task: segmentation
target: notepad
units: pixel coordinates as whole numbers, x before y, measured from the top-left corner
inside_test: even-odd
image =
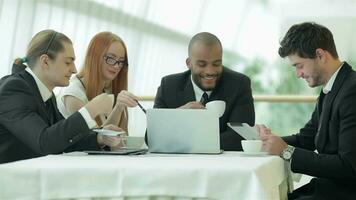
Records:
[[[250,126],[246,123],[241,123],[231,122],[226,124],[231,128],[237,133],[245,139],[248,140],[254,140],[259,139],[259,135],[256,129],[256,128]]]

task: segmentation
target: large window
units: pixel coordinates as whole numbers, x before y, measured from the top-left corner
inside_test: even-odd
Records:
[[[48,28],[63,32],[73,40],[77,58],[76,65],[80,70],[89,40],[97,33],[101,31],[111,31],[122,37],[127,46],[130,66],[129,73],[129,90],[139,96],[154,96],[162,76],[186,70],[185,61],[187,54],[187,47],[190,37],[199,31],[208,31],[214,33],[221,39],[224,49],[224,58],[223,62],[226,66],[249,75],[253,82],[253,90],[255,95],[262,94],[291,94],[314,95],[319,91],[309,89],[304,82],[295,78],[292,70],[287,63],[279,58],[277,52],[280,39],[288,28],[293,24],[305,21],[316,21],[329,27],[334,34],[337,48],[342,59],[354,63],[356,52],[356,19],[356,1],[350,0],[337,1],[333,0],[298,0],[292,1],[270,0],[159,0],[25,0],[0,0],[0,43],[2,48],[0,56],[0,77],[9,74],[13,58],[24,56],[27,44],[32,36],[39,31]],[[284,135],[290,131],[294,132],[306,122],[313,108],[313,104],[274,104],[256,103],[257,117],[257,123],[265,123]],[[146,125],[144,114],[137,108],[129,109],[129,132],[134,135],[143,135]],[[152,102],[143,102],[146,107],[152,107]]]

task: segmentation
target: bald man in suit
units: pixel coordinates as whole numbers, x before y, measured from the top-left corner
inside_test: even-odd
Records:
[[[255,116],[251,86],[251,81],[247,76],[224,67],[222,63],[222,46],[220,41],[214,34],[203,32],[195,35],[189,43],[188,52],[189,57],[185,60],[189,70],[184,72],[163,77],[155,98],[154,108],[175,108],[198,109],[203,109],[206,102],[217,100],[223,100],[226,104],[226,108],[223,116],[219,118],[220,126],[220,148],[227,151],[237,151],[242,150],[241,143],[242,137],[227,126],[227,122],[236,122],[247,123],[253,126],[255,122]]]

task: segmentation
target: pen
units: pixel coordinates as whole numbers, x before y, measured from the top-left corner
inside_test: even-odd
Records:
[[[138,101],[139,100],[135,100],[138,104],[138,105],[145,114],[146,114],[146,110],[145,109]]]

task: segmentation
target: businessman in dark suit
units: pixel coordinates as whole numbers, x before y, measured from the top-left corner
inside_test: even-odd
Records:
[[[290,162],[291,169],[293,172],[305,174],[315,177],[307,184],[299,188],[289,195],[289,199],[320,199],[324,200],[333,199],[356,199],[356,103],[356,72],[352,70],[351,66],[346,63],[339,60],[332,34],[326,27],[315,23],[304,23],[295,25],[290,28],[281,42],[279,53],[282,58],[287,57],[296,71],[297,78],[304,78],[310,87],[323,86],[316,106],[311,118],[298,134],[280,138],[271,133],[269,129],[262,125],[258,125],[259,130],[263,143],[264,149],[271,154],[279,155],[285,160]]]
[[[255,118],[253,100],[252,96],[250,79],[246,76],[240,73],[231,70],[222,66],[222,46],[219,40],[214,34],[203,32],[195,35],[189,43],[188,52],[189,57],[185,60],[189,70],[184,72],[163,77],[157,92],[154,104],[154,108],[176,108],[199,109],[203,109],[205,104],[209,101],[218,100],[223,100],[226,104],[225,112],[220,119],[220,147],[224,150],[241,150],[241,141],[242,137],[240,136],[227,126],[227,122],[244,122],[254,126]]]
[[[42,155],[57,153],[61,153],[64,148],[67,151],[88,149],[99,149],[95,133],[89,133],[89,129],[79,112],[72,115],[70,120],[62,121],[63,117],[59,112],[56,105],[56,100],[54,95],[44,103],[41,96],[34,79],[27,71],[23,70],[15,75],[3,78],[0,82],[0,119],[1,123],[0,128],[0,163],[8,162],[41,156]],[[16,96],[11,94],[15,90],[19,92]],[[51,127],[57,120],[62,122]],[[36,115],[28,113],[36,111]],[[50,141],[42,142],[48,138],[50,138]]]

